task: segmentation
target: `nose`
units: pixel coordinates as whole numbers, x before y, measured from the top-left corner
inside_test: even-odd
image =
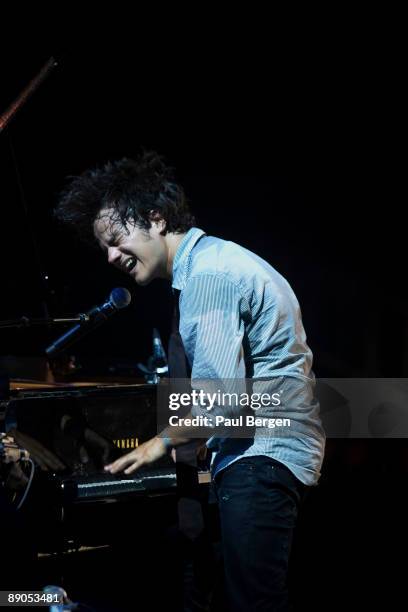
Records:
[[[120,260],[121,256],[121,254],[118,248],[116,247],[109,247],[108,250],[108,260],[109,264],[113,264],[113,265],[117,264]]]

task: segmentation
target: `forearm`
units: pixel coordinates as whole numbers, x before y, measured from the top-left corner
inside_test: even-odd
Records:
[[[183,424],[175,426],[169,424],[158,436],[163,442],[168,450],[188,443],[194,440],[198,440],[205,441],[213,435],[210,427],[207,435],[203,436],[203,429],[200,427],[200,436],[194,435],[194,427]],[[193,418],[191,411],[183,417],[183,422],[187,422]]]

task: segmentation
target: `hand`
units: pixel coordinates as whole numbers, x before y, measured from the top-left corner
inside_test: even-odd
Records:
[[[139,446],[134,450],[118,459],[114,462],[108,465],[106,465],[104,469],[112,474],[114,474],[124,470],[124,474],[131,474],[143,465],[151,463],[166,455],[167,451],[165,444],[161,438],[155,437]]]
[[[78,451],[80,460],[82,464],[87,464],[92,460],[100,466],[108,462],[110,458],[113,447],[112,443],[103,437],[94,430],[87,426],[86,420],[80,415],[64,414],[61,419],[60,424],[60,431],[63,433],[64,437],[69,439],[78,444]]]
[[[6,488],[10,490],[15,492],[20,491],[26,487],[28,483],[28,478],[24,471],[19,463],[12,463],[9,470],[5,483]]]
[[[65,465],[61,461],[54,453],[46,448],[37,440],[26,434],[12,428],[9,433],[14,439],[18,446],[26,449],[40,469],[44,471],[60,471],[65,469]]]
[[[107,440],[90,428],[86,427],[83,433],[83,443],[79,448],[79,452],[81,463],[86,464],[92,459],[100,466],[107,462],[111,455],[113,446],[112,443]]]

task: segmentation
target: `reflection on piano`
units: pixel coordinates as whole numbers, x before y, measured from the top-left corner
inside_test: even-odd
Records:
[[[146,385],[83,385],[67,386],[44,386],[32,388],[26,385],[12,389],[10,399],[2,403],[4,426],[6,431],[15,431],[24,441],[26,446],[34,445],[33,454],[38,453],[40,466],[46,471],[54,472],[60,476],[85,476],[101,471],[104,465],[118,456],[124,451],[138,445],[156,434],[156,390],[154,386]]]

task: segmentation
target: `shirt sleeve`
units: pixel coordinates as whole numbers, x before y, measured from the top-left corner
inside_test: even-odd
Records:
[[[243,299],[237,286],[224,276],[213,274],[207,274],[191,278],[182,292],[180,298],[180,331],[186,354],[192,370],[192,382],[196,379],[233,379],[245,377],[245,373],[242,344],[244,335],[244,322],[241,315]]]

